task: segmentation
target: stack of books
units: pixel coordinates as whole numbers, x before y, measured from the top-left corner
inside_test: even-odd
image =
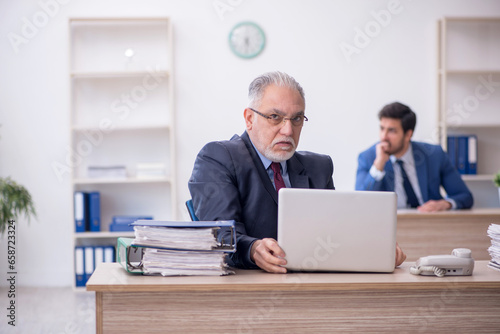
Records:
[[[147,275],[175,276],[182,275],[190,276],[195,275],[227,275],[233,273],[226,264],[225,258],[228,253],[235,252],[236,248],[236,239],[234,221],[177,222],[148,220],[138,220],[132,224],[135,231],[135,238],[118,238],[118,260],[129,273],[139,273]],[[229,229],[230,240],[223,240],[220,233],[222,229]],[[134,263],[131,260],[132,254],[136,254],[140,252],[139,261]]]
[[[500,270],[500,225],[496,224],[490,224],[490,225],[487,231],[488,236],[491,238],[491,245],[488,249],[491,259],[488,265],[488,267],[498,270]]]

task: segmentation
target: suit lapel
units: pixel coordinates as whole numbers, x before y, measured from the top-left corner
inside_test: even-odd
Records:
[[[268,175],[266,170],[265,170],[261,160],[254,148],[246,131],[245,131],[241,137],[247,148],[249,152],[262,183],[267,192],[271,195],[276,204],[278,203],[278,196],[276,191]]]
[[[412,148],[416,171],[421,194],[424,203],[429,200],[428,193],[427,188],[428,190],[428,178],[426,164],[426,156],[424,152],[418,144],[412,142]]]
[[[309,188],[309,180],[308,176],[303,174],[305,169],[301,162],[296,158],[295,153],[287,162],[287,166],[290,182],[293,188]]]

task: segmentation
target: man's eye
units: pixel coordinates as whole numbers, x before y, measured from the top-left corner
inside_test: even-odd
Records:
[[[282,117],[276,114],[272,114],[268,116],[270,117],[269,118],[272,120],[280,120],[281,118]]]
[[[299,116],[301,115],[297,116],[296,116],[293,118],[292,119],[293,122],[301,122],[303,118],[303,116]]]

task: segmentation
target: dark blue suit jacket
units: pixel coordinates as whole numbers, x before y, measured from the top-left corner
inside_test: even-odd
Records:
[[[246,268],[256,268],[255,264],[250,260],[250,248],[255,240],[265,238],[277,238],[277,220],[278,198],[277,193],[265,169],[246,132],[241,137],[236,135],[228,141],[209,142],[198,154],[188,185],[192,198],[196,216],[201,220],[235,220],[237,233],[237,251],[230,256],[230,264],[237,267]],[[334,189],[333,178],[333,162],[329,156],[306,152],[296,152],[287,162],[287,168],[292,188],[307,188]]]
[[[440,146],[417,142],[411,142],[418,180],[424,203],[430,200],[438,200],[442,199],[440,192],[440,185],[444,188],[448,197],[455,201],[458,209],[470,208],[473,204],[473,198],[471,193],[465,184],[457,170],[451,163],[447,155]],[[370,175],[369,171],[376,157],[376,152],[375,145],[360,154],[358,160],[358,166],[356,180],[356,190],[394,191],[394,171],[390,159],[385,165],[384,170],[386,173],[382,180],[377,181]]]

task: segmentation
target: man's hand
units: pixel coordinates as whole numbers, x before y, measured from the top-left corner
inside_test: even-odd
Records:
[[[406,259],[406,255],[399,246],[397,242],[396,245],[396,252],[395,267],[396,267],[402,264]]]
[[[373,163],[377,170],[382,171],[384,170],[384,167],[387,162],[388,161],[390,156],[387,152],[389,148],[389,143],[385,141],[381,141],[383,142],[379,142],[376,146],[376,157],[374,163]]]
[[[451,209],[452,205],[451,203],[443,199],[441,200],[430,200],[425,203],[417,208],[418,211],[423,212],[434,212],[447,210]]]
[[[256,241],[252,244],[250,256],[251,258],[259,267],[268,272],[275,273],[285,273],[287,272],[286,268],[280,267],[287,263],[285,259],[285,253],[278,244],[277,241],[271,238],[265,238]]]

